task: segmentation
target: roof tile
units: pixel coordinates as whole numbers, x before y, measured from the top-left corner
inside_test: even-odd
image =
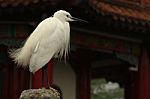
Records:
[[[5,7],[9,6],[9,5],[14,7],[20,4],[25,5],[27,5],[31,3],[36,3],[40,1],[41,0],[0,0],[0,5],[1,7]]]
[[[104,12],[111,13],[113,16],[113,14],[116,15],[116,14],[121,16],[128,17],[141,20],[150,21],[150,9],[149,11],[147,10],[143,10],[130,8],[128,7],[118,6],[114,4],[109,3],[100,1],[101,0],[90,0],[90,5],[91,3],[93,7],[97,10],[99,10],[100,13],[101,11]],[[119,18],[114,18],[117,19]]]

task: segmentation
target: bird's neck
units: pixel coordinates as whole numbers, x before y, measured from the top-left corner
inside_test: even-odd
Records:
[[[56,16],[57,15],[53,16],[62,22],[63,23],[67,21],[65,19],[58,15]]]

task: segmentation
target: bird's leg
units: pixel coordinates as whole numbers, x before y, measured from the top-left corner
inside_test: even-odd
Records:
[[[30,76],[29,80],[30,79],[29,87],[31,90],[32,86],[32,78],[33,74],[31,73],[30,72]]]
[[[46,66],[46,79],[48,87],[49,87],[49,83],[48,72],[48,64],[46,64],[45,68]]]
[[[44,73],[45,67],[42,67],[42,87],[44,87]]]

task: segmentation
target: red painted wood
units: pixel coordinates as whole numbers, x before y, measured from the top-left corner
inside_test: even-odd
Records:
[[[79,78],[80,84],[79,82],[80,86],[79,84],[80,88],[80,93],[79,96],[80,94],[80,99],[90,99],[91,95],[90,94],[90,72],[89,68],[90,70],[89,66],[83,67],[85,66],[81,66],[80,71],[80,78],[79,76],[80,80]]]
[[[42,79],[42,69],[41,69],[36,72],[35,73],[34,75],[33,73],[32,84],[32,88],[41,88],[42,86],[42,81],[41,83]]]
[[[25,69],[19,68],[19,69],[14,66],[11,64],[7,66],[4,74],[5,79],[4,82],[3,88],[2,99],[19,99],[20,95],[22,91],[29,88],[29,72],[24,70]]]
[[[146,49],[143,49],[140,59],[139,68],[138,74],[137,78],[138,76],[137,85],[137,89],[134,90],[137,91],[137,94],[134,94],[137,96],[136,99],[150,99],[150,51]]]
[[[79,71],[78,75],[79,73],[78,80],[78,84],[80,84],[76,87],[79,87],[79,94],[78,92],[79,96],[78,98],[81,99],[90,99],[91,95],[90,88],[91,72],[90,65],[90,57],[88,57],[88,52],[85,51],[87,50],[78,50],[76,53],[76,57],[75,57],[77,62],[80,66],[79,67]]]
[[[53,65],[54,61],[52,59],[48,64],[48,70],[49,80],[50,86],[52,84],[53,80]]]
[[[33,73],[32,84],[32,88],[40,88],[44,87],[47,88],[48,87],[46,79],[46,72],[44,72],[44,76],[45,74],[44,79],[44,86],[42,86],[42,69],[41,69],[36,72],[35,73],[34,75]],[[53,60],[51,60],[48,64],[48,78],[50,86],[52,83],[52,73],[53,69],[52,71],[53,67]]]

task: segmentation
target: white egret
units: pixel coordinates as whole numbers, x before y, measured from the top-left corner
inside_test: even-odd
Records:
[[[39,24],[36,28],[31,34],[26,41],[23,47],[19,48],[20,49],[10,51],[10,57],[14,59],[15,63],[23,67],[28,67],[29,65],[29,71],[33,73],[34,73],[40,69],[50,61],[53,57],[57,56],[62,58],[64,55],[64,58],[66,58],[68,54],[70,46],[70,28],[69,21],[85,21],[80,19],[72,17],[71,14],[63,10],[58,10],[60,11],[55,12],[53,16],[48,18],[47,18],[41,22]]]

